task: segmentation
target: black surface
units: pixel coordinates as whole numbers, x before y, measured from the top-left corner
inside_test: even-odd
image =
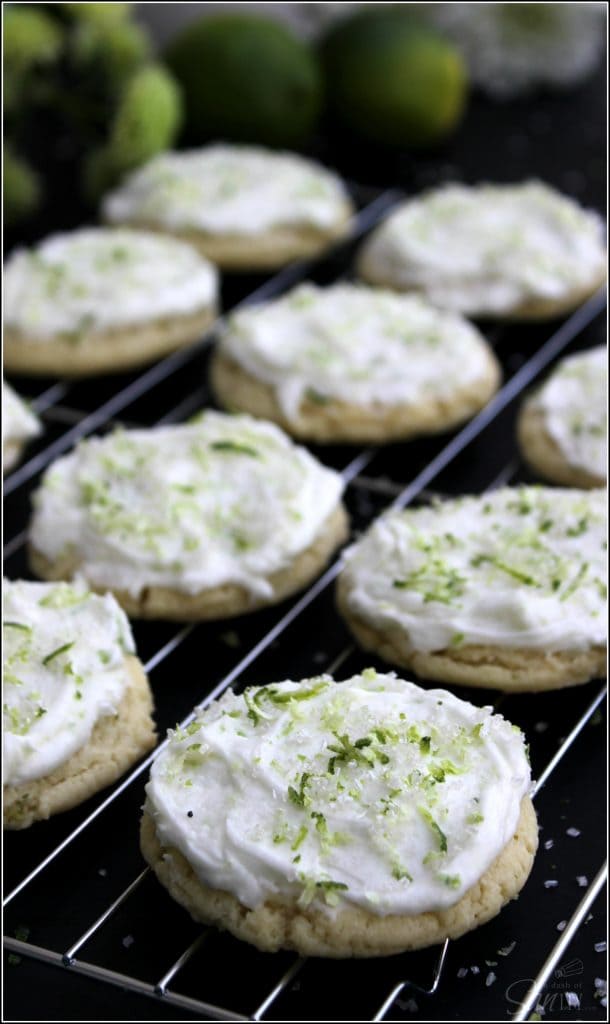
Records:
[[[432,999],[406,990],[389,1014],[391,1019],[505,1019],[516,1008],[511,1001],[537,971],[559,935],[556,925],[571,916],[583,893],[575,878],[593,878],[603,858],[606,770],[603,725],[589,725],[538,797],[542,841],[553,838],[552,850],[542,848],[523,896],[487,926],[451,944],[439,991]],[[415,191],[441,180],[514,180],[539,175],[588,204],[602,208],[605,196],[603,87],[601,76],[573,94],[505,105],[474,101],[461,134],[444,153],[417,161],[349,148],[343,141],[319,145],[319,154],[371,188],[397,183]],[[136,835],[144,785],[141,778],[5,910],[5,935],[27,930],[29,942],[63,953],[143,868]],[[268,1015],[276,1020],[368,1020],[397,981],[407,978],[423,986],[431,982],[438,949],[359,964],[311,960]],[[24,958],[5,969],[5,1020],[191,1020],[195,1015]],[[200,931],[150,877],[81,951],[82,959],[155,983]],[[291,603],[231,622],[201,625],[152,675],[160,734],[186,714],[270,628]],[[176,991],[250,1014],[291,962],[291,957],[263,955],[229,937],[211,934],[173,985]],[[245,673],[239,686],[320,672],[350,641],[327,590]],[[524,729],[531,743],[534,774],[540,771],[598,690],[591,685],[540,696],[509,696],[501,711]],[[483,490],[514,455],[515,401],[432,485],[447,494]],[[593,944],[606,937],[602,900],[597,901],[593,919],[583,927],[565,957],[583,962],[568,983],[581,998],[580,1011],[567,1009],[562,978],[552,977],[545,998],[546,1020],[605,1019],[606,1012],[593,997],[594,979],[605,974]],[[5,838],[5,885],[7,892],[99,804],[99,796],[73,811]],[[203,379],[206,357],[202,354],[163,385],[125,409],[125,421],[152,425]],[[376,456],[365,474],[407,484],[445,443],[446,437],[390,447]],[[485,327],[509,377],[554,330],[554,324],[531,327]],[[136,375],[74,384],[64,402],[77,410],[93,410]],[[347,497],[355,528],[361,528],[390,501],[353,487]],[[138,623],[134,634],[144,661],[177,631],[172,625]],[[30,485],[18,489],[7,500],[5,534],[7,540],[27,525]],[[598,317],[569,348],[587,347],[605,340],[603,317]],[[225,283],[225,307],[247,292],[260,279],[240,278]],[[355,452],[344,447],[318,450],[325,462],[344,467]],[[347,265],[344,257],[321,264],[314,277],[328,281]],[[8,577],[28,576],[22,550],[5,565]],[[66,429],[47,417],[47,433],[29,451],[41,449]],[[376,660],[355,653],[341,668],[342,677]],[[24,394],[39,394],[49,382],[14,379]],[[460,696],[491,704],[496,694],[458,690]],[[515,941],[517,945],[507,958],[495,952]],[[576,839],[565,834],[570,825],[582,830]],[[549,877],[560,881],[554,889],[543,886]],[[492,985],[485,985],[491,970],[498,976]],[[470,969],[466,978],[456,977],[462,967]]]

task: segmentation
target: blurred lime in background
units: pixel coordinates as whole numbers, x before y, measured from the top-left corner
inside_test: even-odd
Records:
[[[86,194],[94,199],[100,196],[127,172],[147,161],[164,149],[175,135],[177,126],[181,120],[181,96],[177,85],[165,67],[157,64],[150,64],[138,70],[129,80],[109,127],[107,141],[85,158],[84,177]]]
[[[299,147],[307,141],[316,126],[321,106],[321,76],[317,62],[308,45],[300,40],[286,27],[270,19],[246,14],[224,14],[205,18],[190,25],[171,43],[165,55],[167,62],[183,89],[186,111],[186,130],[190,141],[201,142],[211,139],[255,143],[279,147]]]
[[[42,188],[40,177],[26,161],[16,156],[9,147],[5,145],[3,156],[3,195],[4,223],[9,227],[30,216],[37,210],[40,204]]]
[[[467,76],[464,62],[457,49],[432,27],[407,12],[393,9],[361,12],[333,26],[320,42],[320,56],[324,69],[328,104],[335,116],[359,135],[373,141],[399,147],[417,148],[430,146],[443,140],[454,131],[464,112],[467,94]]]
[[[63,7],[63,13],[72,18],[98,26],[121,23],[130,17],[132,5],[131,3],[85,3],[64,3],[60,5],[53,5]]]
[[[41,77],[44,71],[58,61],[63,42],[61,29],[52,18],[43,11],[32,8],[7,7],[3,19],[3,70],[4,108],[9,114],[17,109],[23,98],[24,92],[31,89]]]
[[[153,59],[150,36],[132,17],[136,4],[96,4],[57,3],[41,5],[13,4],[3,11],[3,59],[5,164],[3,185],[5,221],[10,227],[35,216],[47,217],[51,227],[55,208],[76,222],[94,208],[102,192],[129,171],[175,143],[182,118],[182,102],[179,88],[169,70]],[[70,195],[70,208],[66,211],[66,194]]]

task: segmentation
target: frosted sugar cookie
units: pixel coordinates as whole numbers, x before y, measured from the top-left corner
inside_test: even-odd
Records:
[[[2,386],[2,421],[3,473],[11,470],[20,459],[24,447],[27,442],[41,432],[41,428],[39,420],[15,391],[3,379]]]
[[[376,521],[360,541],[346,551],[344,567],[338,582],[338,606],[346,622],[364,649],[375,651],[391,663],[412,668],[421,678],[510,691],[533,691],[571,686],[606,674],[607,586],[606,563],[606,492],[522,487],[507,488],[479,497],[467,497],[403,511],[393,511]]]
[[[524,458],[543,477],[557,483],[586,488],[604,486],[607,475],[607,348],[600,347],[565,358],[555,369],[541,388],[524,403],[518,422],[518,439]]]
[[[81,581],[73,585],[4,581],[3,632],[3,769],[4,827],[17,830],[73,807],[121,776],[155,741],[151,693],[141,664],[135,655],[133,639],[127,619],[111,595],[93,595]]]
[[[216,618],[238,614],[277,602],[303,587],[319,573],[333,551],[347,536],[347,517],[341,502],[342,478],[292,442],[274,425],[207,411],[197,421],[184,425],[114,433],[80,443],[72,453],[50,466],[35,497],[30,536],[30,560],[36,574],[48,579],[67,578],[81,573],[95,590],[111,590],[130,615],[181,620]]]
[[[122,371],[151,361],[175,349],[194,342],[215,317],[217,301],[217,275],[214,267],[200,256],[192,246],[148,232],[106,228],[88,228],[49,237],[30,250],[21,249],[8,258],[4,279],[4,368],[17,373],[81,376]]]
[[[293,260],[316,254],[346,234],[353,208],[345,187],[337,176],[315,162],[292,153],[279,153],[256,147],[215,145],[201,149],[162,154],[129,176],[119,188],[107,196],[103,205],[103,215],[106,222],[141,226],[176,236],[196,246],[202,254],[225,270],[265,270],[277,268]]]
[[[212,365],[211,378],[216,397],[224,406],[274,420],[294,436],[319,441],[389,441],[449,429],[478,412],[496,391],[500,377],[499,365],[482,335],[461,317],[434,309],[421,298],[342,283],[325,289],[305,283],[278,300],[232,314],[224,331]]]
[[[212,923],[266,951],[290,948],[304,955],[336,957],[389,955],[455,938],[489,920],[520,892],[529,874],[537,845],[536,817],[529,797],[530,773],[522,734],[488,707],[480,709],[442,690],[426,691],[409,682],[370,670],[337,684],[328,676],[247,689],[240,697],[230,692],[195,718],[185,731],[177,730],[152,766],[141,830],[142,853],[170,893],[196,920]]]
[[[517,185],[446,185],[404,203],[367,239],[358,256],[359,273],[368,282],[401,290],[422,292],[433,304],[471,316],[531,320],[553,317],[572,310],[597,289],[606,278],[606,258],[601,217],[541,182],[532,181]]]

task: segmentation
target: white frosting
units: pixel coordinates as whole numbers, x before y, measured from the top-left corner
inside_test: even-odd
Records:
[[[197,717],[186,730],[172,733],[170,743],[153,764],[146,805],[162,843],[179,848],[204,884],[232,893],[244,905],[253,909],[267,898],[284,897],[305,904],[313,899],[329,911],[353,903],[377,915],[422,913],[452,906],[481,877],[515,832],[522,797],[529,791],[530,775],[522,734],[489,707],[479,708],[442,690],[424,690],[411,683],[370,670],[338,684],[329,676],[248,689],[240,697],[230,692]]]
[[[41,433],[41,427],[38,419],[19,395],[3,380],[2,385],[2,434],[3,448],[6,446],[19,445]]]
[[[353,613],[380,630],[398,627],[413,650],[428,652],[469,644],[476,644],[549,651],[585,649],[605,642],[607,629],[606,492],[522,487],[502,489],[480,497],[468,497],[418,508],[391,512],[374,523],[364,537],[344,553],[348,606]]]
[[[212,234],[254,235],[283,225],[306,225],[324,230],[331,228],[350,214],[351,206],[346,190],[339,178],[317,163],[294,154],[273,152],[257,147],[215,145],[202,149],[161,154],[129,176],[117,190],[108,195],[103,204],[103,216],[112,223],[145,222],[161,225],[171,230],[195,229]]]
[[[128,683],[125,658],[134,651],[133,638],[125,615],[111,595],[95,596],[80,582],[73,585],[4,581],[3,610],[3,784],[16,785],[48,775],[85,745],[99,719],[116,714]]]
[[[604,345],[589,351],[568,357],[561,362],[532,400],[532,406],[541,412],[544,418],[544,426],[570,465],[583,469],[604,480],[607,472],[607,350]]]
[[[145,232],[111,228],[88,228],[51,236],[31,250],[20,249],[8,258],[4,276],[4,323],[34,340],[45,341],[62,334],[76,342],[85,332],[106,330],[131,324],[145,323],[166,317],[187,315],[216,304],[217,276],[215,268],[192,247],[174,239]]]
[[[302,399],[312,396],[317,401],[334,398],[359,405],[415,405],[440,399],[451,399],[457,388],[488,376],[490,356],[488,345],[477,330],[460,317],[435,310],[420,298],[343,283],[323,289],[311,284],[304,284],[274,302],[232,314],[221,340],[220,352],[237,362],[249,373],[272,386],[283,413],[289,419],[297,418]]]
[[[587,289],[604,275],[606,263],[602,222],[597,213],[583,209],[576,202],[538,181],[515,185],[444,186],[405,203],[392,213],[365,245],[367,257],[394,287],[422,290],[434,304],[469,314],[503,314],[526,302],[540,300],[560,300],[577,289]]]
[[[340,498],[343,486],[340,475],[324,467],[303,448],[297,447],[275,426],[246,417],[207,412],[193,423],[146,430],[118,431],[109,436],[81,442],[73,452],[50,466],[36,495],[30,538],[35,548],[50,559],[73,552],[85,577],[98,587],[121,588],[137,596],[145,586],[166,586],[191,594],[227,583],[240,584],[258,596],[273,597],[273,587],[266,577],[287,566],[314,541]]]

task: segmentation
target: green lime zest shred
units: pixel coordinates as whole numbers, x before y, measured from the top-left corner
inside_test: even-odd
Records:
[[[457,875],[439,874],[439,878],[444,884],[450,888],[455,889],[459,888],[461,884],[461,876]]]
[[[298,790],[294,787],[292,785],[288,786],[288,798],[296,807],[304,808],[311,802],[305,791],[307,785],[310,777],[309,773],[306,772],[301,774],[299,782],[299,786]]]
[[[75,641],[64,644],[48,654],[43,658],[42,662],[43,666],[47,666],[57,657],[71,649],[74,645]]]
[[[223,452],[229,454],[240,454],[256,458],[260,457],[260,453],[253,447],[249,445],[226,439],[228,440],[219,440],[211,443],[210,448],[215,451]]]
[[[295,839],[291,845],[291,850],[294,852],[299,848],[305,839],[308,833],[307,827],[304,824],[299,830]]]
[[[439,849],[441,853],[447,852],[448,846],[446,836],[428,809],[419,805],[418,810],[424,820],[428,825],[436,837],[439,845]]]
[[[500,571],[526,585],[536,587],[542,586],[533,576],[515,567],[510,565],[498,557],[484,554],[480,554],[471,559],[471,566],[476,567],[486,563],[492,565]]]
[[[576,591],[583,581],[589,569],[589,563],[583,562],[575,576],[560,596],[560,601],[563,602],[569,598]]]

